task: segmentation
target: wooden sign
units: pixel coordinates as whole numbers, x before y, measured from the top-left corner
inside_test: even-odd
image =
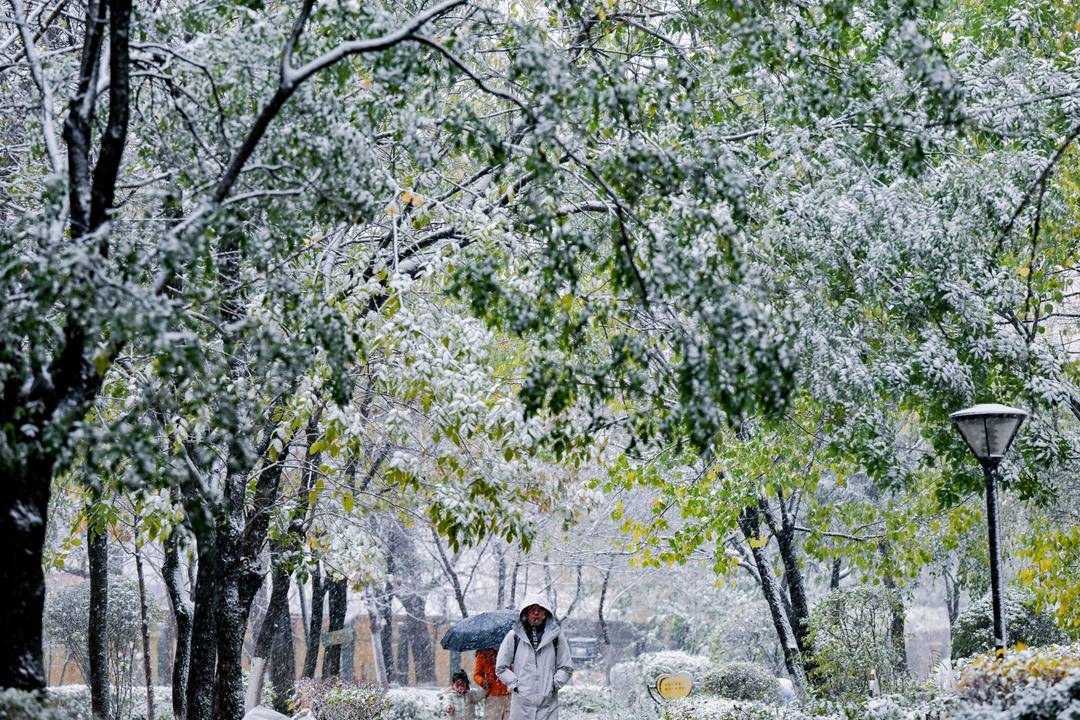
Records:
[[[344,628],[337,630],[324,632],[322,638],[323,646],[332,646],[345,644],[353,640],[354,632],[352,628]]]
[[[655,685],[656,690],[660,697],[666,700],[687,697],[690,693],[693,686],[693,679],[691,675],[687,673],[681,673],[672,675],[664,675],[657,678]]]

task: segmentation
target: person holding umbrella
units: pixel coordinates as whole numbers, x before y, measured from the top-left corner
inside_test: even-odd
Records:
[[[570,661],[570,650],[566,642],[560,642],[561,629],[542,599],[526,599],[515,623],[500,645],[496,660],[495,674],[511,692],[510,720],[557,720],[559,707],[558,691],[570,681],[573,670]]]

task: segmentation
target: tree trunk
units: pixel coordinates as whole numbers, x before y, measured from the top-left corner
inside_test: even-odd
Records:
[[[496,581],[497,597],[496,607],[499,609],[503,608],[506,595],[505,589],[507,570],[507,566],[505,556],[505,551],[500,542],[496,540],[494,547],[497,563]]]
[[[383,622],[379,610],[374,590],[369,585],[365,590],[367,597],[368,611],[372,644],[373,660],[376,676],[376,684],[380,687],[385,688],[390,684],[385,659],[384,646],[382,642],[383,634]]]
[[[187,720],[210,720],[213,710],[213,689],[217,660],[216,632],[218,595],[216,543],[211,529],[198,539],[198,563],[194,595],[194,607],[190,645],[190,671],[186,691]]]
[[[599,597],[597,615],[598,613],[598,622],[600,630],[601,642],[606,646],[610,646],[610,639],[606,620],[604,614],[604,607],[610,580],[611,572],[610,566],[606,571],[602,583]]]
[[[959,584],[953,576],[951,567],[947,565],[943,577],[945,586],[946,604],[946,608],[949,622],[950,634],[959,616],[960,592]],[[946,563],[950,563],[947,558]]]
[[[90,594],[88,637],[89,683],[92,715],[99,720],[109,720],[108,638],[107,633],[108,603],[108,543],[105,528],[95,528],[91,518],[87,530]]]
[[[386,669],[388,681],[394,681],[393,664],[393,618],[392,591],[388,583],[384,588],[383,594],[380,598],[377,607],[380,619],[380,629],[379,642],[383,658],[383,664]]]
[[[246,478],[238,472],[230,472],[225,478],[224,511],[218,521],[217,543],[218,563],[218,581],[216,623],[217,667],[214,681],[213,720],[236,720],[245,714],[245,688],[242,672],[243,647],[251,603],[263,578],[256,560],[245,553],[243,545]]]
[[[397,641],[395,656],[394,673],[395,681],[402,685],[410,685],[409,668],[409,638],[406,629],[406,625],[405,621],[396,623],[397,629]]]
[[[797,643],[789,625],[782,603],[779,590],[774,579],[773,571],[760,540],[760,521],[758,505],[745,507],[739,517],[739,525],[744,537],[749,544],[751,553],[757,567],[762,589],[784,656],[785,666],[794,684],[800,693],[805,692],[805,683],[804,670]]]
[[[315,677],[322,635],[324,597],[325,592],[320,565],[317,560],[311,577],[312,585],[312,595],[310,617],[310,623],[307,629],[305,658],[303,672],[303,677],[311,679]]]
[[[412,656],[416,683],[420,685],[434,684],[436,680],[434,649],[426,618],[426,599],[420,594],[408,594],[401,598],[407,616],[404,625],[404,636]]]
[[[883,561],[882,565],[884,570],[882,580],[883,586],[895,594],[897,603],[893,608],[890,626],[890,638],[895,652],[899,671],[903,674],[907,672],[906,647],[906,642],[904,630],[905,622],[905,612],[894,576],[890,568],[891,558],[891,546],[888,540],[883,540],[877,545]]]
[[[164,560],[162,572],[173,613],[175,629],[175,648],[171,674],[172,684],[171,692],[173,713],[175,720],[187,720],[187,690],[191,656],[192,630],[192,610],[180,590],[181,582],[177,535],[175,530],[164,543]],[[162,652],[159,642],[159,653]]]
[[[511,582],[508,606],[511,609],[516,609],[517,583],[521,557],[519,552],[515,560],[511,574]]]
[[[781,514],[780,523],[777,522],[765,497],[759,498],[759,509],[777,542],[777,546],[784,569],[784,580],[787,590],[785,607],[793,634],[802,657],[808,661],[811,657],[807,623],[809,612],[809,604],[806,595],[802,569],[799,562],[794,518],[786,511],[784,494],[777,492]]]
[[[841,558],[838,557],[833,559],[831,565],[830,586],[830,590],[835,590],[839,588],[841,583],[841,575],[842,563]]]
[[[344,629],[347,609],[347,582],[343,579],[329,582],[328,595],[328,630],[332,632]],[[324,652],[323,678],[340,676],[342,659],[341,643],[335,643],[327,646]]]
[[[272,588],[268,607],[256,640],[255,656],[268,659],[268,672],[274,692],[274,709],[283,714],[289,713],[288,696],[295,682],[295,665],[288,597],[292,578],[281,563],[280,554],[283,549],[275,542],[271,547],[272,558]]]
[[[146,692],[147,712],[146,720],[155,720],[154,696],[153,691],[153,679],[150,656],[150,630],[148,620],[148,606],[146,597],[145,582],[142,564],[141,548],[136,544],[134,554],[140,600],[140,611],[144,674]]]
[[[0,537],[5,539],[7,552],[0,566],[0,583],[5,590],[0,595],[0,614],[5,620],[5,636],[0,645],[0,687],[27,690],[42,690],[46,684],[42,640],[45,588],[43,558],[53,459],[33,456],[22,466],[11,467],[5,463],[0,481]]]

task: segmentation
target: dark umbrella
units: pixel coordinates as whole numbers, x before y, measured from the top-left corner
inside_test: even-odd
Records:
[[[519,614],[511,609],[482,613],[465,618],[457,622],[446,632],[441,641],[442,648],[450,650],[463,651],[498,647],[517,619]]]

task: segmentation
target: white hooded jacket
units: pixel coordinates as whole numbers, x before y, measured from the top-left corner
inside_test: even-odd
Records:
[[[510,720],[558,720],[558,691],[569,682],[573,669],[570,662],[570,650],[564,637],[561,641],[561,629],[542,598],[527,598],[517,621],[501,643],[496,660],[496,674],[511,692],[511,709]],[[544,608],[548,615],[540,642],[534,651],[524,624],[526,610],[534,604]]]

